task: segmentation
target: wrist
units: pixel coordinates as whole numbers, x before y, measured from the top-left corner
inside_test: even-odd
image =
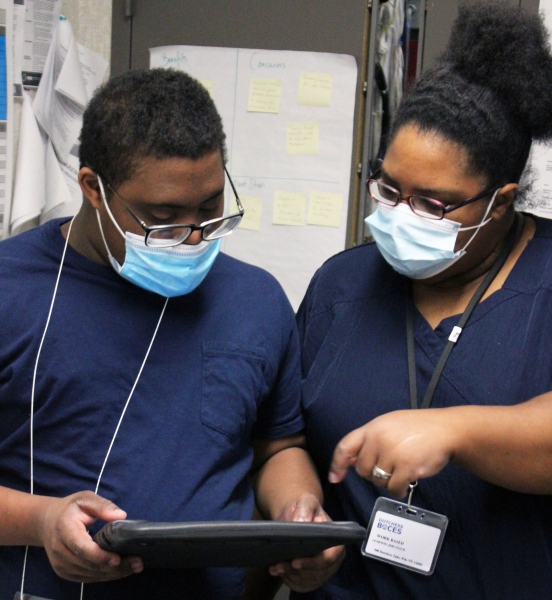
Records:
[[[50,532],[48,524],[51,517],[56,508],[63,500],[57,498],[42,496],[32,496],[32,505],[30,515],[30,532],[33,535],[35,542],[28,545],[35,545],[45,547],[47,540],[52,539],[52,533]]]
[[[477,444],[477,440],[481,433],[481,419],[478,410],[482,407],[472,406],[458,406],[442,409],[447,412],[446,418],[445,433],[447,439],[451,462],[462,465],[467,455],[472,453]]]
[[[57,499],[35,495],[3,487],[0,487],[0,545],[19,546],[23,545],[42,546],[45,538],[43,531],[44,515],[49,503]]]

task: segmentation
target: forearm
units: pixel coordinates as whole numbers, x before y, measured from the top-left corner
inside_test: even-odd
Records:
[[[449,412],[448,418],[453,425],[456,441],[452,457],[453,462],[485,480],[505,488],[524,493],[543,494],[552,494],[552,393],[548,393],[521,404],[513,406],[474,406],[456,407],[442,410]]]
[[[0,545],[23,545],[42,546],[41,535],[43,519],[48,506],[57,499],[20,492],[9,488],[0,486]]]
[[[305,448],[305,437],[302,432],[278,440],[260,441],[255,444],[255,460],[254,465],[259,466],[256,472],[255,485],[257,508],[265,519],[301,522],[325,522],[331,520],[321,507],[323,499],[321,486],[314,466]],[[335,573],[344,558],[344,546],[327,549],[315,557],[306,558],[298,557],[290,562],[281,562],[271,566],[269,571],[272,576],[281,576],[286,584],[293,590],[303,593],[317,589]],[[250,581],[250,595],[245,597],[258,597],[254,594],[260,589]],[[272,589],[262,591],[263,597],[270,597]]]
[[[290,447],[280,451],[267,460],[255,477],[256,502],[259,510],[263,517],[270,519],[280,519],[284,511],[303,494],[313,494],[322,505],[322,489],[313,464],[306,450],[299,447]]]

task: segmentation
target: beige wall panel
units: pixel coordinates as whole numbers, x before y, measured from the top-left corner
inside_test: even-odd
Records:
[[[112,0],[62,0],[62,13],[71,23],[77,41],[101,55],[109,62],[111,57],[111,35],[112,13]]]

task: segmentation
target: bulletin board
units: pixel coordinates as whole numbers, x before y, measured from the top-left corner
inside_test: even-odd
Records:
[[[201,81],[212,96],[223,120],[228,156],[227,167],[245,209],[245,215],[238,230],[223,240],[222,250],[232,256],[268,270],[280,281],[293,306],[297,308],[313,275],[322,262],[345,248],[353,132],[354,108],[357,68],[354,56],[325,53],[190,46],[165,46],[151,50],[150,66],[183,70]]]

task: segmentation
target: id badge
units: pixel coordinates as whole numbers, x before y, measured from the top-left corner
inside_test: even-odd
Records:
[[[386,498],[380,497],[375,504],[367,531],[367,536],[362,548],[362,555],[429,576],[434,572],[448,523],[448,517],[407,504]]]
[[[20,593],[19,591],[15,593],[14,600],[50,600],[45,598],[41,597],[38,597],[31,594],[26,594],[21,595],[21,591]]]

